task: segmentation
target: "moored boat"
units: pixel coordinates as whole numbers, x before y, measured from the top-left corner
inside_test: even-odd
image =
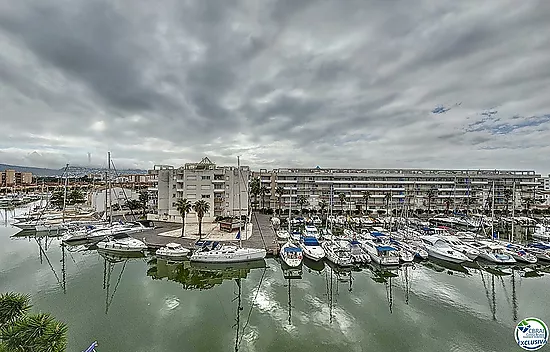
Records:
[[[279,255],[285,264],[289,267],[299,267],[302,263],[303,257],[303,253],[301,248],[295,245],[292,242],[288,241],[281,247]]]
[[[171,242],[165,245],[167,246],[157,249],[155,253],[157,257],[170,260],[183,260],[187,259],[190,252],[190,250],[184,247],[180,244]]]

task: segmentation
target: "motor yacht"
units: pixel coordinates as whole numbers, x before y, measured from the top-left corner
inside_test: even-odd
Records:
[[[421,239],[425,249],[430,257],[454,263],[462,263],[470,260],[467,256],[460,252],[455,250],[444,240],[438,236],[435,236],[422,236]]]
[[[325,256],[325,252],[318,241],[316,237],[311,237],[307,236],[303,237],[299,244],[299,245],[302,250],[305,257],[314,261],[322,260]]]

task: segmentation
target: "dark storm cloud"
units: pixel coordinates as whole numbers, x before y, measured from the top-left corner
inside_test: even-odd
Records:
[[[220,163],[233,162],[235,155],[256,167],[299,166],[372,167],[529,167],[548,173],[541,156],[549,151],[546,137],[550,131],[547,115],[550,107],[545,93],[550,82],[549,2],[494,1],[486,2],[425,1],[397,2],[265,0],[165,1],[153,4],[148,1],[0,1],[0,114],[4,136],[0,154],[5,162],[84,163],[90,151],[98,161],[107,149],[129,166],[150,167],[154,162],[179,164],[207,154]],[[450,106],[460,101],[464,103],[443,114],[430,114],[436,104]],[[497,105],[499,112],[495,119],[487,120],[479,112]]]

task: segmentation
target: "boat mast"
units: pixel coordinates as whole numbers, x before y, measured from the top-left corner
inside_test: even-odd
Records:
[[[65,213],[67,194],[68,177],[68,173],[67,175],[69,164],[66,164],[65,172],[64,191],[63,203],[62,218],[62,222],[65,222]]]
[[[495,183],[493,179],[492,186],[492,196],[491,219],[491,239],[494,240],[494,214],[495,190]]]
[[[289,236],[291,236],[291,215],[292,197],[292,184],[290,188],[289,186],[289,207],[288,224],[288,228]]]
[[[515,241],[514,240],[514,236],[515,216],[515,186],[516,184],[514,180],[513,184],[512,193],[512,216],[511,235],[511,242]]]
[[[241,224],[242,225],[241,204],[241,177],[240,160],[240,156],[237,156],[238,172],[238,194],[239,214],[239,247],[242,248],[242,234],[241,229],[242,231]],[[239,287],[240,289],[240,284]]]
[[[330,194],[330,214],[331,220],[333,220],[332,215],[333,217],[333,183],[331,183]],[[333,221],[331,221],[330,231],[332,232],[333,228]],[[328,222],[328,219],[327,220]]]
[[[110,174],[111,158],[111,154],[112,153],[108,152],[108,176],[107,181],[109,201],[109,223],[111,226],[112,222],[112,204],[111,185]]]

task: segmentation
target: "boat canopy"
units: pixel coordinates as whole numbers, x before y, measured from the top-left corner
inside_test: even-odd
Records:
[[[302,251],[301,248],[297,247],[285,247],[284,250],[286,252],[300,252]]]
[[[304,237],[303,242],[306,246],[319,246],[319,244],[318,240],[314,237],[307,236],[309,237]]]
[[[397,250],[393,247],[389,246],[376,246],[376,247],[379,252],[393,251]]]
[[[371,232],[371,236],[376,237],[387,236],[383,233],[379,232]]]
[[[360,245],[360,242],[356,240],[353,240],[349,242],[353,245]]]

